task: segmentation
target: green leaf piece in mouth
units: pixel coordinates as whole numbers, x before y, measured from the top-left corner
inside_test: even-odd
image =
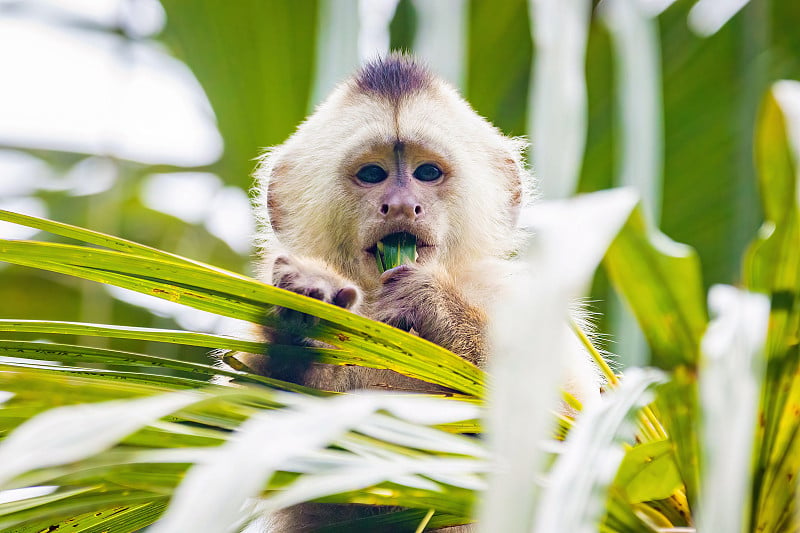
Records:
[[[412,263],[416,261],[417,253],[416,248],[416,237],[412,234],[404,232],[390,234],[380,240],[376,245],[375,257],[380,271],[384,272],[405,263]]]

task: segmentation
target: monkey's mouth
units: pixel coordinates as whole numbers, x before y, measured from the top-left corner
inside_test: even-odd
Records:
[[[414,234],[407,232],[395,232],[384,236],[366,251],[375,257],[379,270],[382,272],[406,263],[413,263],[417,261],[419,257],[420,248],[425,248],[429,246]]]
[[[407,232],[396,232],[385,236],[378,241],[373,247],[373,251],[378,267],[381,272],[394,268],[403,264],[416,262],[417,256],[417,239],[415,235]]]

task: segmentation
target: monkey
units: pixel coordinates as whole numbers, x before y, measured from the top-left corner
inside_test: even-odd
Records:
[[[260,227],[258,276],[269,284],[331,303],[367,317],[412,332],[484,368],[490,352],[487,336],[492,305],[513,288],[514,255],[527,234],[517,226],[518,213],[534,198],[532,178],[524,160],[525,140],[507,136],[473,110],[455,89],[410,55],[395,53],[366,63],[332,92],[283,144],[266,150],[256,169],[256,212]],[[264,375],[330,391],[378,388],[440,393],[444,388],[386,370],[305,362],[293,363],[276,357],[242,354],[244,364]],[[360,506],[302,504],[277,513],[273,520],[272,532],[307,531],[354,515]],[[379,240],[398,232],[416,237],[418,259],[381,273],[374,256]],[[302,335],[309,319],[292,310],[277,310],[280,326],[265,335],[274,344],[308,344]],[[595,395],[600,388],[587,359],[576,366],[567,387],[579,398]],[[446,531],[468,531],[468,525]]]

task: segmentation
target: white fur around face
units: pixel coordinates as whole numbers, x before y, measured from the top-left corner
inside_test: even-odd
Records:
[[[341,84],[285,143],[266,152],[257,171],[259,202],[258,216],[265,230],[261,246],[271,252],[277,250],[322,258],[343,274],[368,287],[376,277],[374,259],[363,251],[373,244],[378,230],[376,199],[353,181],[354,169],[366,155],[391,154],[398,143],[417,146],[447,170],[443,184],[423,190],[428,214],[420,229],[436,240],[436,261],[446,268],[457,268],[466,262],[493,257],[500,258],[512,253],[518,243],[515,216],[518,207],[527,200],[530,178],[524,169],[521,153],[525,146],[523,141],[506,137],[479,115],[447,84],[434,78],[427,89],[406,95],[397,101],[364,93],[352,81]],[[416,152],[411,148],[408,157],[413,159]]]

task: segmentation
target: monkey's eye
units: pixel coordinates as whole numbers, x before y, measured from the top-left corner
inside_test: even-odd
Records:
[[[416,168],[413,174],[415,178],[421,181],[428,182],[434,181],[441,177],[443,174],[442,170],[434,164],[423,164]]]
[[[368,165],[362,168],[355,174],[360,181],[371,184],[378,183],[386,179],[388,175],[384,169],[376,165]]]

